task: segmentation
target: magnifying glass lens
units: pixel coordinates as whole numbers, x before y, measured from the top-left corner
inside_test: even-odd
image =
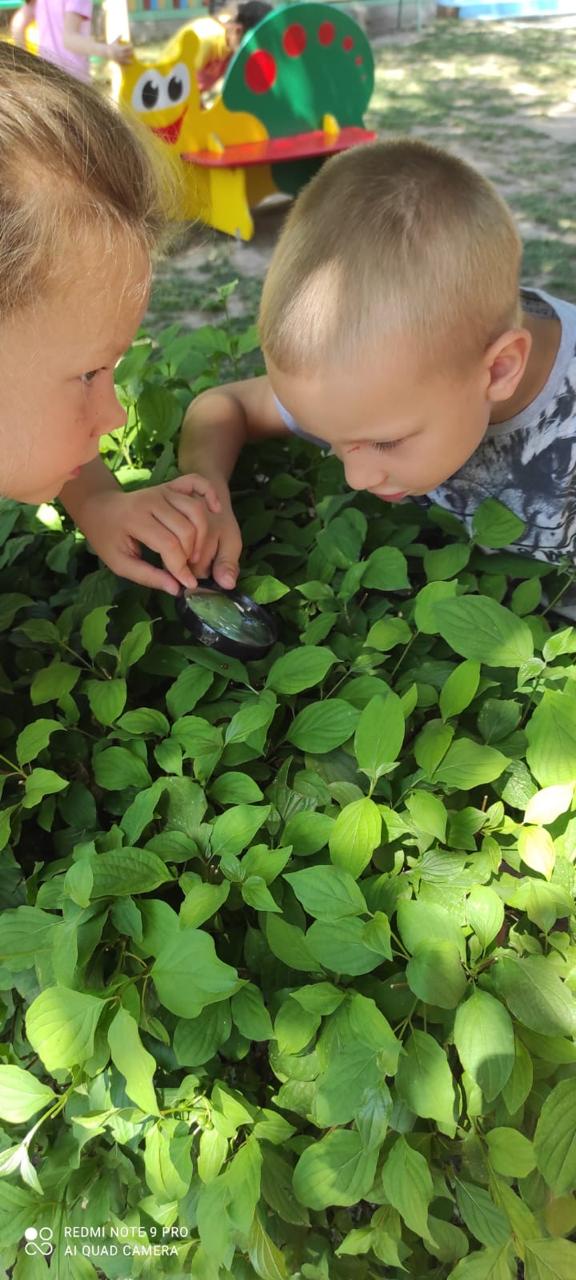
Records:
[[[230,596],[210,591],[199,589],[185,598],[187,605],[201,621],[207,624],[220,634],[240,643],[260,645],[268,643],[270,638],[269,627],[265,625],[261,618],[247,610],[240,601]]]

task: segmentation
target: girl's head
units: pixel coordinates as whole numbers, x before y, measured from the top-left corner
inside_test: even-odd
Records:
[[[96,91],[22,50],[0,43],[0,377],[3,393],[0,411],[0,493],[27,501],[56,496],[72,472],[97,455],[99,436],[123,423],[123,412],[113,392],[113,364],[134,335],[147,301],[151,256],[165,226],[165,202],[155,163],[128,124]]]

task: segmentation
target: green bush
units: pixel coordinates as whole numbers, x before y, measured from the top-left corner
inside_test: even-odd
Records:
[[[350,1280],[404,1276],[459,1280],[572,1280],[576,1274],[576,1144],[575,951],[571,937],[576,847],[576,630],[551,626],[540,595],[556,596],[571,576],[497,550],[518,534],[516,519],[493,502],[478,510],[475,538],[439,509],[394,508],[345,492],[339,464],[297,440],[247,453],[238,468],[236,504],[246,540],[244,586],[278,613],[280,639],[270,658],[247,666],[187,643],[170,600],[117,581],[91,560],[82,540],[53,507],[31,513],[5,502],[0,511],[0,644],[2,809],[0,823],[0,1272],[17,1280],[166,1277]],[[168,329],[156,345],[141,339],[121,364],[118,376],[131,407],[128,426],[105,450],[124,483],[165,479],[174,465],[174,439],[189,392],[252,362],[257,337],[208,328],[190,336]],[[32,1225],[53,1248],[49,1266],[23,1232]]]

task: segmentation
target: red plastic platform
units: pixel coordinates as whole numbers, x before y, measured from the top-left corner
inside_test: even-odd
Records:
[[[244,167],[262,164],[270,164],[312,157],[332,155],[356,145],[376,140],[376,133],[357,126],[348,126],[341,129],[337,136],[330,136],[319,130],[282,138],[272,138],[257,142],[232,145],[225,148],[223,152],[214,152],[206,150],[181,154],[182,161],[205,167],[218,168]]]

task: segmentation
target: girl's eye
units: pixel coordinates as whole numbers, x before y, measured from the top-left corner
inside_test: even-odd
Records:
[[[401,438],[397,440],[395,440],[384,442],[376,442],[373,444],[373,448],[379,451],[384,451],[398,447],[402,442]]]
[[[99,371],[100,370],[94,370],[84,373],[81,377],[82,381],[86,384],[90,384],[94,379]]]

